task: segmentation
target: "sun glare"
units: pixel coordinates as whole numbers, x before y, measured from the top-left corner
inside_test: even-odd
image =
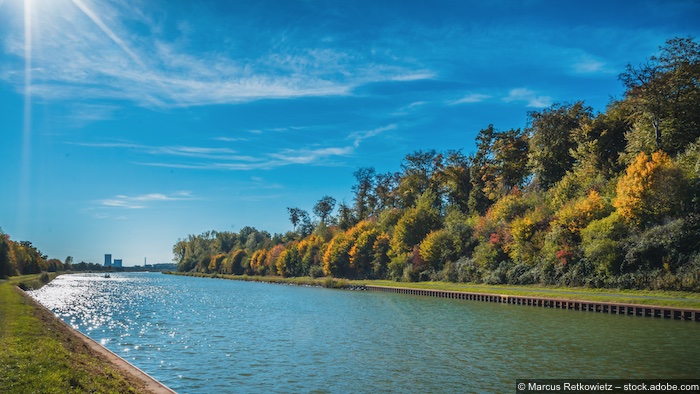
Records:
[[[24,91],[24,100],[23,123],[21,184],[19,191],[19,213],[18,217],[20,230],[24,227],[28,207],[30,166],[31,140],[31,104],[32,64],[32,34],[33,0],[24,0],[24,52],[25,56]]]

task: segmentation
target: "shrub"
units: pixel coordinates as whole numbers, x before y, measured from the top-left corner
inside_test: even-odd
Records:
[[[623,249],[620,241],[627,235],[628,229],[619,213],[616,212],[605,218],[593,221],[581,232],[583,253],[587,260],[593,264],[597,271],[605,275],[618,274],[620,270],[623,254]]]
[[[630,271],[641,269],[645,270],[662,269],[671,272],[688,263],[700,247],[700,221],[697,215],[691,215],[687,218],[671,221],[666,224],[655,226],[640,234],[628,238],[626,243],[627,249],[624,262],[625,268]]]
[[[325,274],[323,269],[324,268],[319,265],[313,265],[309,270],[309,274],[312,278],[316,278],[325,276]]]

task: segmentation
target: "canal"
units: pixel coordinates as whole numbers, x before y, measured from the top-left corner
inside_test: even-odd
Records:
[[[62,275],[31,295],[68,323],[180,393],[299,392],[331,393],[352,392],[512,392],[516,379],[575,378],[696,378],[700,367],[700,324],[690,321],[654,319],[452,299],[410,296],[392,293],[351,291],[164,275],[156,273],[113,273],[109,279],[97,274]]]

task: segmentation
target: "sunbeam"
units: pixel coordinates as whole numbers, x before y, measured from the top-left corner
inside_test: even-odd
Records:
[[[32,104],[31,95],[32,71],[32,0],[24,0],[24,49],[25,65],[23,127],[22,150],[21,179],[20,182],[18,208],[18,228],[23,232],[27,219],[30,178],[31,133],[32,129],[31,124],[31,108]]]
[[[145,69],[146,67],[144,63],[140,59],[106,24],[105,25],[102,21],[95,13],[80,0],[72,0],[73,3],[87,16],[116,44],[136,63],[140,66]]]
[[[122,39],[118,36],[100,19],[98,15],[94,12],[81,0],[71,0],[76,7],[78,8],[100,28],[123,52],[144,71],[148,71],[149,69],[146,65],[126,44]],[[159,86],[166,95],[173,99],[173,96],[168,88],[157,78],[153,78],[152,81],[155,85]],[[157,97],[149,96],[155,101],[162,105],[162,100],[155,98]]]

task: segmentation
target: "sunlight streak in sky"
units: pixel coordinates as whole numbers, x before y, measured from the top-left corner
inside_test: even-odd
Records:
[[[77,7],[88,17],[121,49],[126,53],[128,57],[140,67],[144,71],[150,70],[134,51],[132,51],[122,39],[100,19],[98,15],[80,0],[71,0],[76,7]],[[151,81],[161,88],[161,90],[171,97],[173,97],[169,90],[159,79],[153,78]],[[151,98],[161,104],[161,100],[151,96]]]
[[[25,73],[23,125],[21,180],[19,191],[18,212],[18,225],[21,234],[23,232],[27,218],[29,191],[31,140],[31,95],[32,73],[32,0],[24,0],[24,35]]]
[[[89,8],[80,0],[72,0],[73,3],[87,16],[116,44],[136,63],[140,66],[145,69],[146,67],[144,63],[140,59],[112,30],[102,22],[102,20]]]

